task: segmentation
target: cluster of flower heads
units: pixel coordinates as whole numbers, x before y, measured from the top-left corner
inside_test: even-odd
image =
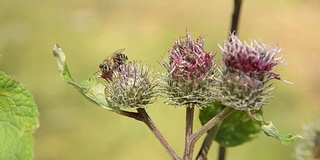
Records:
[[[186,36],[182,37],[176,41],[168,52],[168,57],[161,63],[167,72],[161,74],[160,81],[160,88],[166,99],[166,103],[175,106],[198,106],[202,107],[215,101],[238,110],[259,110],[263,105],[267,103],[266,99],[270,97],[271,91],[273,88],[268,82],[273,79],[280,80],[280,75],[273,72],[273,67],[277,65],[283,61],[282,57],[276,56],[280,53],[281,49],[253,41],[249,44],[245,42],[241,42],[235,34],[230,34],[230,36],[225,42],[223,47],[219,46],[222,52],[222,60],[219,68],[214,60],[214,56],[213,51],[206,51],[204,48],[204,37],[199,37],[195,41],[187,30]],[[133,63],[127,64],[123,63],[112,72],[112,79],[106,79],[110,82],[106,86],[106,94],[107,100],[112,106],[130,108],[145,107],[145,105],[152,103],[158,94],[157,88],[158,84],[151,78],[147,67]]]
[[[272,79],[276,79],[280,80],[280,76],[272,71],[273,67],[282,62],[282,57],[277,57],[281,49],[253,41],[249,44],[245,42],[241,42],[235,34],[230,34],[230,37],[225,41],[224,46],[220,48],[222,52],[222,59],[221,66],[218,68],[214,62],[214,55],[210,52],[205,51],[204,46],[204,39],[201,37],[193,41],[188,31],[186,36],[177,40],[168,52],[169,56],[168,60],[163,63],[168,73],[164,75],[162,81],[163,91],[167,98],[167,103],[178,106],[186,105],[191,103],[198,104],[203,106],[207,103],[217,101],[226,106],[232,107],[238,110],[259,110],[263,105],[267,103],[266,99],[270,97],[272,86],[268,82]]]

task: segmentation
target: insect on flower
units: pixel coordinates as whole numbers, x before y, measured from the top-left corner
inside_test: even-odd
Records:
[[[125,64],[128,59],[128,57],[123,53],[122,52],[126,49],[121,49],[114,52],[109,56],[105,59],[103,60],[99,66],[101,73],[100,77],[105,79],[107,80],[111,80],[113,72],[114,71],[119,69],[119,66]]]

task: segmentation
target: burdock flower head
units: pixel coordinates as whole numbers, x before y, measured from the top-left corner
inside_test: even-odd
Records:
[[[295,158],[298,160],[319,160],[320,158],[320,119],[319,115],[316,116],[318,116],[315,122],[309,123],[304,126],[302,135],[303,137],[304,138],[300,140],[296,147],[295,152]]]
[[[181,38],[175,42],[171,49],[168,52],[169,56],[168,59],[164,62],[162,64],[167,71],[167,74],[164,74],[162,79],[163,85],[163,90],[167,97],[167,103],[172,105],[179,106],[193,104],[202,104],[212,99],[212,95],[209,91],[210,86],[212,86],[213,74],[214,74],[213,67],[214,69],[213,59],[214,55],[210,52],[204,51],[204,38],[200,37],[194,41],[191,37],[188,30],[186,36]]]
[[[253,41],[249,44],[245,42],[242,43],[235,34],[231,34],[228,40],[225,40],[224,47],[220,47],[223,53],[222,68],[222,81],[223,97],[222,102],[224,105],[232,107],[239,110],[248,110],[252,109],[257,110],[261,109],[262,105],[267,104],[266,98],[270,97],[270,92],[272,88],[270,84],[268,86],[268,82],[272,79],[276,79],[280,80],[279,74],[274,73],[272,69],[277,65],[283,61],[283,57],[277,57],[281,49]]]
[[[118,69],[113,72],[112,80],[107,83],[105,91],[106,95],[106,99],[110,106],[118,108],[120,107],[127,108],[144,108],[148,105],[154,102],[156,97],[158,94],[156,90],[157,84],[155,80],[149,76],[150,72],[148,68],[138,63],[134,62],[132,63],[124,64],[120,65]]]

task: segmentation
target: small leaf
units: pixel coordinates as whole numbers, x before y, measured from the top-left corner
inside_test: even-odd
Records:
[[[268,122],[270,123],[266,125],[261,125],[261,128],[267,136],[275,137],[275,138],[279,139],[279,133],[275,126],[274,126],[272,122]]]
[[[34,140],[32,135],[39,126],[39,114],[35,103],[32,95],[27,89],[12,78],[6,75],[2,72],[0,72],[0,160],[12,160],[14,159],[33,160]]]
[[[226,147],[230,147],[239,145],[249,141],[257,137],[258,133],[260,133],[260,129],[259,127],[245,112],[241,111],[235,111],[235,112],[231,114],[231,115],[224,119],[216,136],[215,139],[219,144]],[[199,117],[202,124],[203,125],[218,113],[223,107],[220,103],[215,103],[211,106],[209,106],[200,111],[200,113]]]
[[[76,83],[73,79],[70,72],[69,71],[66,62],[66,57],[65,55],[58,44],[57,43],[54,47],[53,52],[57,62],[60,74],[63,80],[72,85],[82,94],[90,100],[108,110],[116,112],[120,109],[116,108],[112,108],[108,103],[106,100],[105,93],[105,86],[102,84],[97,82],[97,78],[93,76],[89,77],[89,79],[81,82],[80,83]]]
[[[263,119],[262,110],[258,110],[256,111],[249,111],[247,112],[250,117],[254,120],[256,121],[256,122],[260,127],[264,133],[268,136],[278,139],[283,144],[287,144],[287,145],[291,144],[296,141],[297,138],[301,138],[301,136],[297,135],[290,134],[282,135],[281,135],[277,129],[273,124],[271,121],[267,121]]]

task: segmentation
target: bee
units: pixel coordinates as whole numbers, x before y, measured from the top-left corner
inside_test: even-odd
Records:
[[[113,72],[114,71],[119,69],[120,65],[121,65],[125,64],[128,59],[128,57],[123,53],[122,52],[126,49],[121,49],[112,53],[110,56],[103,60],[99,66],[101,72],[101,76],[100,77],[105,79],[107,80],[111,80]]]

